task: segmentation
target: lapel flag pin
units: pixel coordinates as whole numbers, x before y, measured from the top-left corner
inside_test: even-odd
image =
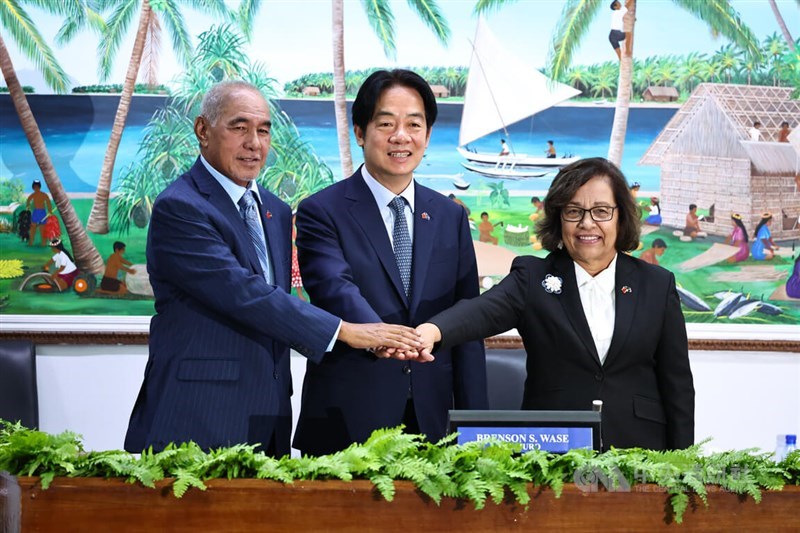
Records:
[[[632,292],[632,290],[630,287],[626,285],[621,288],[621,292],[624,294],[628,294]]]
[[[271,211],[267,210],[265,214],[265,216],[268,220],[272,218],[272,214]]]
[[[427,212],[423,212],[421,215],[421,218],[424,220],[430,220],[430,217]]]

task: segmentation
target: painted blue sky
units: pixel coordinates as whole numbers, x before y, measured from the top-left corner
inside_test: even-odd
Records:
[[[449,46],[443,47],[403,1],[392,1],[396,20],[398,53],[395,59],[386,59],[382,46],[369,27],[360,0],[345,0],[345,60],[348,70],[378,66],[436,66],[467,65],[470,57],[469,40],[475,29],[474,0],[439,0],[439,4],[450,25],[452,33]],[[266,64],[271,75],[283,83],[309,72],[331,71],[332,66],[331,25],[331,2],[327,0],[265,0],[256,22],[249,56]],[[636,57],[667,54],[712,53],[728,42],[723,36],[715,39],[703,24],[670,0],[638,0],[636,34],[634,53]],[[537,67],[544,65],[553,31],[565,3],[561,0],[518,0],[487,16],[488,25],[504,45],[522,59]],[[56,49],[56,55],[77,86],[98,83],[95,54],[98,38],[85,33],[72,44]],[[575,64],[591,64],[614,59],[614,54],[607,40],[610,11],[604,6],[575,56]],[[759,39],[780,31],[767,0],[732,0],[732,4]],[[50,92],[33,66],[19,51],[10,39],[5,40],[23,85],[33,85],[40,94]],[[800,10],[795,0],[776,0],[781,12],[795,40],[800,36]],[[121,46],[110,82],[122,83],[132,44],[135,21],[131,25],[129,39]],[[58,19],[31,8],[31,13],[45,37],[51,43],[60,23]],[[185,12],[190,33],[196,35],[216,22],[187,8]],[[168,82],[180,69],[170,50],[165,50],[161,63],[159,81]],[[166,33],[162,39],[168,44]]]

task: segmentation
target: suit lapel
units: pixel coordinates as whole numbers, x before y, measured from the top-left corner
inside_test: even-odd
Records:
[[[573,262],[567,253],[557,252],[554,264],[554,269],[563,280],[563,288],[559,300],[566,314],[572,325],[573,329],[581,340],[588,352],[594,359],[597,364],[601,364],[581,302],[575,274],[575,268]]]
[[[432,192],[415,184],[415,196],[413,251],[411,286],[411,297],[410,310],[413,315],[423,295],[427,275],[429,267],[429,260],[436,236],[440,234],[439,228],[440,220],[431,210]]]
[[[191,174],[195,182],[199,192],[205,196],[209,203],[227,218],[228,222],[234,230],[237,241],[235,249],[243,250],[245,256],[239,258],[243,266],[248,266],[253,271],[263,276],[263,272],[254,247],[251,241],[240,212],[236,205],[232,202],[228,194],[208,171],[198,158],[191,170]]]
[[[394,254],[384,223],[374,197],[364,181],[360,169],[347,180],[346,197],[353,202],[349,208],[350,215],[365,234],[370,242],[381,264],[389,277],[399,296],[406,302],[407,301]]]
[[[635,316],[636,306],[640,291],[639,278],[639,271],[636,267],[635,263],[627,254],[618,253],[617,266],[615,281],[615,321],[614,330],[608,354],[605,361],[606,366],[618,355],[625,343]]]
[[[280,230],[284,225],[280,217],[281,210],[277,206],[273,205],[275,201],[275,197],[259,185],[259,193],[262,201],[261,210],[261,218],[267,240],[273,284],[280,286],[284,286],[283,281],[285,278],[284,265],[282,251],[285,250],[285,244],[286,233]]]

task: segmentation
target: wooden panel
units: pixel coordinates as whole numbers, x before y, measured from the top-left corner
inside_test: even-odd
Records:
[[[706,509],[698,498],[693,498],[682,527],[670,522],[668,497],[660,488],[650,485],[637,486],[629,493],[584,492],[569,484],[559,500],[548,490],[534,489],[532,502],[527,509],[510,501],[497,505],[490,503],[482,511],[476,511],[471,503],[445,498],[440,507],[416,491],[410,482],[398,482],[395,500],[387,503],[372,487],[371,482],[310,481],[290,485],[258,480],[209,480],[207,492],[192,489],[181,499],[174,499],[168,481],[160,482],[156,490],[115,480],[58,478],[47,491],[42,491],[36,478],[19,478],[22,531],[116,531],[204,531],[249,532],[262,530],[279,531],[373,531],[377,532],[442,531],[505,531],[550,528],[556,531],[655,531],[662,530],[701,531],[741,530],[800,531],[800,487],[787,487],[781,492],[764,492],[762,503],[718,490],[709,494],[710,507]]]

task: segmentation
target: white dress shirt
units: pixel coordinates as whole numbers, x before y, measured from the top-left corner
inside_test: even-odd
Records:
[[[387,232],[390,242],[393,246],[394,211],[389,206],[390,202],[397,196],[402,196],[406,201],[405,211],[407,226],[410,234],[409,236],[413,245],[414,225],[413,215],[414,211],[415,191],[413,178],[404,191],[397,195],[385,187],[370,175],[365,165],[361,166],[361,172],[365,182],[375,199]]]
[[[593,277],[576,262],[574,264],[577,283],[581,302],[601,364],[605,361],[612,339],[615,322],[615,279],[617,255],[606,269]]]

